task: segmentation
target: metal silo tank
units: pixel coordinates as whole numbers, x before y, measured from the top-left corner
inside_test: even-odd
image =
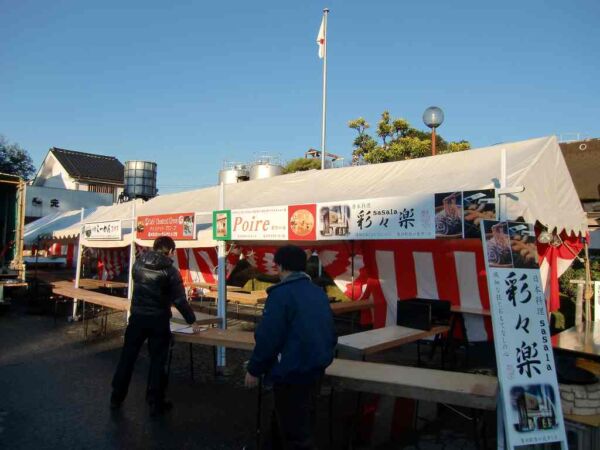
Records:
[[[223,169],[219,173],[219,183],[223,182],[225,184],[234,184],[240,182],[249,180],[249,172],[246,165],[237,163],[225,163]]]
[[[124,171],[124,193],[129,199],[138,198],[149,199],[156,196],[157,192],[156,184],[157,170],[157,163],[148,161],[126,161]]]
[[[283,167],[280,162],[279,157],[271,155],[261,155],[255,159],[250,168],[250,180],[268,178],[279,175],[283,174]]]

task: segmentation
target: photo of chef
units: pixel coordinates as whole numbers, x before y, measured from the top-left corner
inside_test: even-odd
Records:
[[[539,268],[535,231],[533,225],[520,222],[508,222],[511,249],[512,253],[513,264],[515,268],[521,268],[534,269]]]
[[[503,268],[513,268],[512,255],[508,230],[508,226],[506,222],[484,221],[485,227],[487,254],[486,256],[490,267]]]
[[[464,191],[463,196],[464,237],[480,239],[481,235],[480,228],[480,224],[482,220],[497,220],[495,192],[492,188],[487,190]]]
[[[435,216],[436,238],[462,238],[463,234],[462,196],[462,192],[451,192],[435,194]]]

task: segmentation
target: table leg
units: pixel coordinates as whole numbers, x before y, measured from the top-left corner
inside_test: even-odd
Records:
[[[445,347],[445,348],[447,354],[451,346],[454,346],[454,336],[456,325],[456,320],[457,313],[452,313],[450,320],[449,327],[448,336]],[[454,349],[454,363],[456,363],[456,349]]]
[[[328,408],[329,424],[328,422],[329,445],[329,449],[333,448],[333,426],[334,404],[334,387],[332,384],[331,388]]]
[[[2,284],[0,284],[0,303],[4,303],[4,285]]]
[[[262,387],[263,381],[261,375],[258,382],[258,391],[256,419],[256,448],[259,449],[261,448],[262,422],[261,418],[262,414]]]
[[[463,340],[465,348],[465,367],[468,367],[469,355],[469,344],[466,326],[465,323],[463,314],[459,314],[459,322],[463,336]]]
[[[85,301],[82,301],[82,319],[84,331],[84,340],[87,340],[87,325],[85,315]]]

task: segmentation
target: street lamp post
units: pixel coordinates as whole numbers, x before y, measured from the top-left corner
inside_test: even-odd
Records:
[[[432,107],[427,108],[423,114],[423,121],[432,131],[432,156],[436,156],[436,128],[442,124],[444,120],[444,114],[441,108],[434,106],[430,106]]]

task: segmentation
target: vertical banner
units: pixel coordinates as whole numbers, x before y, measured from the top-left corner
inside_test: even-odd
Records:
[[[595,281],[594,284],[594,321],[598,322],[599,320],[600,322],[600,281]]]
[[[231,210],[217,210],[213,212],[213,240],[231,240]]]
[[[519,222],[504,222],[483,220],[481,229],[489,289],[497,367],[506,438],[509,447],[554,442],[563,442],[566,449],[566,437],[561,403],[550,337],[548,315],[540,278],[533,225]]]

